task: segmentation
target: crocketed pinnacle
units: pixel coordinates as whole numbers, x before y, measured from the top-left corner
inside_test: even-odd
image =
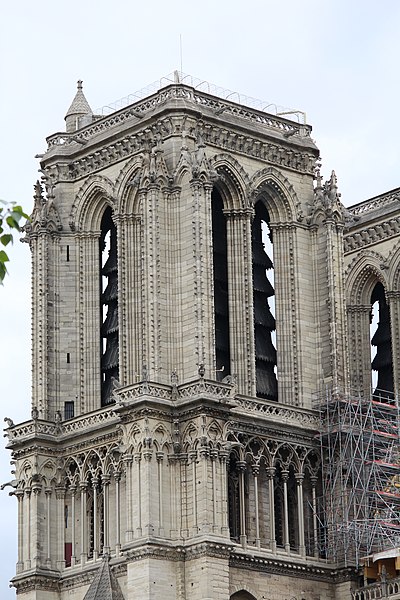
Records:
[[[82,85],[83,84],[82,80],[78,80],[77,85],[77,91],[75,96],[66,114],[65,118],[67,131],[74,131],[79,127],[77,126],[79,117],[93,114],[92,110],[83,92]]]
[[[109,564],[109,556],[105,555],[93,580],[83,600],[125,600],[118,582],[111,570]]]

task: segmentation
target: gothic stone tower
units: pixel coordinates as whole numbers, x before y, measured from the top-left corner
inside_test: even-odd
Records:
[[[92,598],[191,600],[310,598],[348,598],[350,584],[321,556],[317,499],[320,493],[319,457],[315,436],[319,421],[312,407],[312,394],[328,385],[347,387],[343,250],[344,211],[339,201],[335,174],[322,186],[317,163],[319,152],[310,136],[311,127],[204,93],[176,79],[152,95],[105,117],[94,116],[83,94],[81,82],[66,119],[66,132],[50,136],[41,164],[44,180],[35,186],[35,207],[25,235],[32,252],[33,353],[32,420],[7,429],[16,472],[13,491],[18,501],[18,563],[13,583],[21,600],[80,600]]]

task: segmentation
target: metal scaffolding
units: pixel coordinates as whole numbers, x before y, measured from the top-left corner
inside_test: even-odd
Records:
[[[316,407],[320,411],[321,420],[319,437],[322,460],[322,529],[321,552],[329,559],[346,564],[359,564],[361,558],[386,549],[400,545],[400,481],[399,408],[398,402],[391,393],[375,391],[368,399],[360,394],[344,394],[337,390],[330,389],[316,399]]]

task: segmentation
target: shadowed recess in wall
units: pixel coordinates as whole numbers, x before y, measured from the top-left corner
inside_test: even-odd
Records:
[[[268,227],[269,219],[268,212],[262,201],[257,201],[255,208],[255,215],[252,226],[252,244],[253,278],[254,321],[255,335],[256,359],[256,381],[257,397],[273,400],[278,400],[277,383],[275,372],[277,362],[276,351],[272,339],[272,333],[275,329],[275,320],[271,312],[268,299],[274,296],[274,290],[266,274],[267,270],[272,269],[274,264],[266,253],[262,237],[263,233],[263,225]]]

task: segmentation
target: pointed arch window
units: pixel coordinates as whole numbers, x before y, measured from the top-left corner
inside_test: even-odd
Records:
[[[230,373],[230,349],[229,326],[228,283],[227,243],[226,224],[226,220],[223,211],[223,201],[221,195],[215,187],[212,193],[212,217],[213,251],[214,290],[216,357],[216,379],[221,380]]]
[[[101,400],[102,406],[112,403],[112,397],[113,381],[119,379],[119,353],[118,308],[118,272],[117,249],[117,234],[115,225],[113,221],[111,208],[106,208],[101,223],[100,248],[101,280],[101,383]]]
[[[255,204],[255,214],[252,226],[252,246],[253,280],[254,321],[255,341],[256,385],[256,396],[271,400],[278,400],[276,371],[277,361],[277,355],[273,340],[273,333],[275,329],[275,319],[271,310],[274,305],[274,288],[267,273],[273,269],[273,263],[266,249],[272,254],[272,234],[269,227],[270,218],[262,199]]]
[[[390,308],[386,301],[385,290],[382,283],[378,282],[373,289],[371,296],[371,319],[372,325],[376,324],[376,329],[371,340],[371,353],[373,357],[371,365],[374,391],[372,395],[377,396],[392,398],[394,397],[394,388],[393,365],[391,335],[390,312]]]

